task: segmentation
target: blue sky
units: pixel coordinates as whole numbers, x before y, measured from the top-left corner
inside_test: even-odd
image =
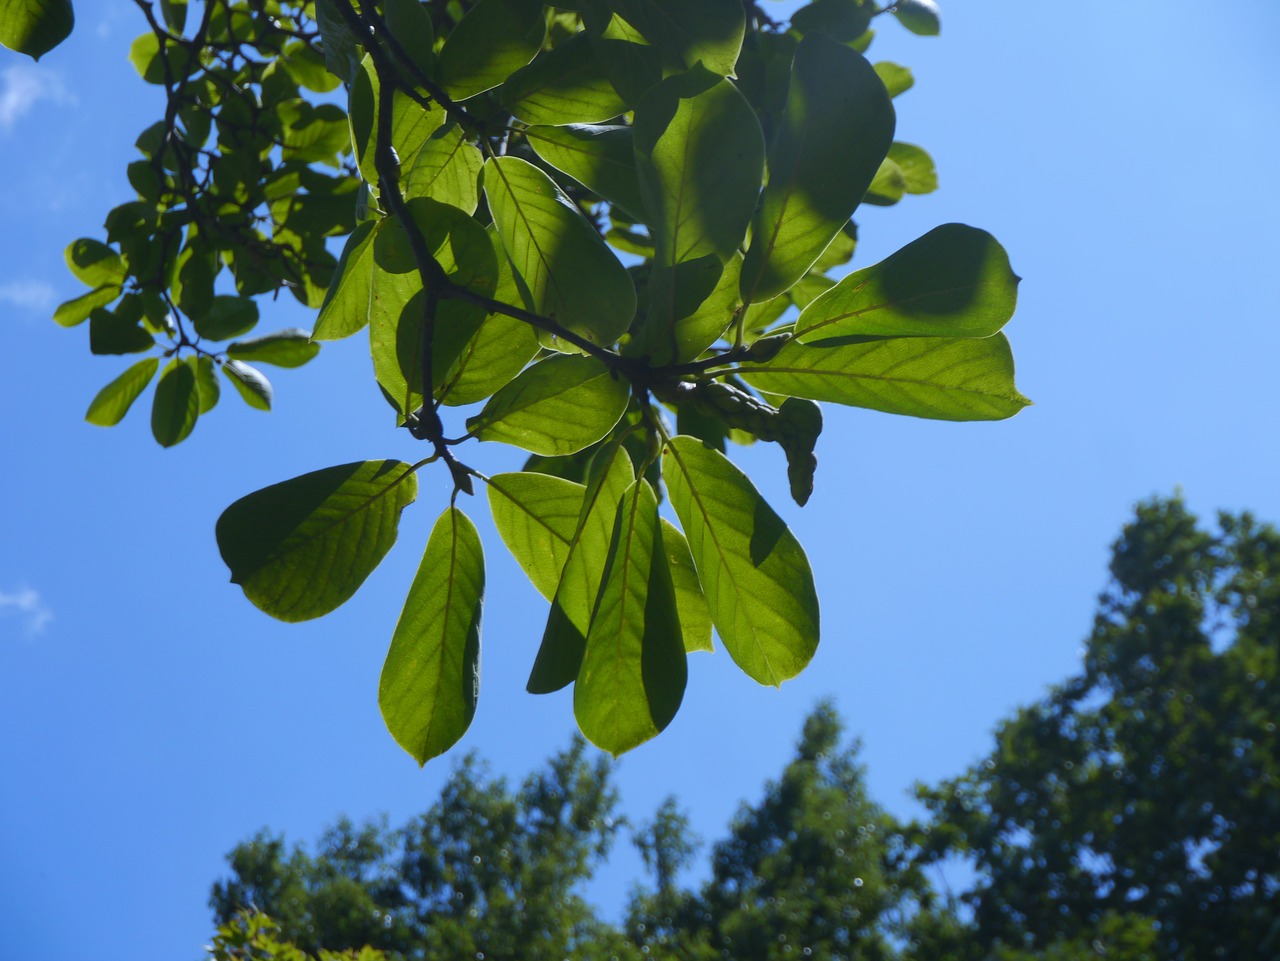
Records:
[[[808,549],[822,598],[823,642],[809,670],[779,690],[757,688],[722,654],[693,656],[684,707],[665,735],[624,757],[617,772],[627,814],[641,818],[674,792],[708,840],[787,760],[804,714],[829,694],[864,745],[873,795],[897,813],[910,813],[909,784],[955,774],[987,748],[994,723],[1076,668],[1111,543],[1137,499],[1181,488],[1194,510],[1247,509],[1280,519],[1277,362],[1279,354],[1280,64],[1273,51],[1280,13],[1273,1],[1052,4],[950,2],[940,39],[920,39],[886,23],[871,55],[912,66],[918,85],[898,100],[898,137],[929,148],[940,169],[941,191],[886,210],[864,209],[857,264],[871,264],[937,224],[960,220],[994,232],[1024,279],[1010,333],[1022,388],[1037,404],[1007,423],[943,424],[828,407],[815,495],[803,511],[788,502],[781,452],[761,446],[738,456]],[[108,207],[131,198],[124,174],[136,134],[160,115],[157,95],[138,80],[124,57],[142,22],[130,3],[80,2],[77,35],[38,65],[0,50],[0,348],[5,362],[0,384],[0,686],[0,955],[49,959],[194,959],[211,930],[205,900],[227,849],[264,825],[308,841],[338,815],[407,817],[429,806],[450,768],[447,759],[420,769],[387,736],[376,707],[377,678],[399,607],[447,484],[427,474],[422,499],[404,515],[400,544],[351,603],[320,622],[284,626],[258,614],[228,582],[211,534],[219,511],[242,493],[310,469],[370,457],[417,458],[414,442],[392,429],[360,338],[327,347],[310,367],[276,375],[277,410],[265,416],[228,397],[182,446],[163,452],[151,439],[144,408],[110,431],[83,423],[87,401],[129,361],[89,355],[85,330],[63,331],[47,319],[55,303],[80,291],[61,263],[66,242],[99,230]],[[489,574],[480,709],[461,749],[478,751],[496,771],[519,779],[571,736],[571,697],[532,698],[522,690],[546,608],[494,537],[482,497],[465,506],[485,537]],[[623,847],[595,890],[612,911],[638,872],[638,861]],[[263,329],[310,323],[304,311],[265,303]],[[474,451],[472,463],[489,473],[519,461],[498,447]]]

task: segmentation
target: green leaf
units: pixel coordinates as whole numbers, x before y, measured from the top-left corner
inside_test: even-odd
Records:
[[[417,0],[383,0],[383,9],[388,29],[418,68],[428,75],[434,74],[435,60],[433,51],[434,41],[434,26],[430,14],[425,6]]]
[[[531,63],[512,74],[503,84],[498,95],[503,106],[518,119],[528,124],[561,125],[579,123],[591,124],[614,118],[626,112],[627,106],[613,87],[606,69],[587,34],[579,32],[549,50],[542,51]]]
[[[628,489],[617,507],[603,580],[592,617],[581,668],[574,691],[574,714],[583,733],[592,743],[616,756],[644,742],[662,731],[678,711],[687,679],[687,664],[673,585],[664,547],[655,494],[646,481],[638,478]]]
[[[422,404],[422,345],[427,299],[405,227],[396,219],[388,218],[380,223],[374,243],[374,273],[369,335],[376,378],[403,419]],[[459,209],[427,198],[418,198],[408,203],[410,214],[429,251],[451,282],[489,297],[497,283],[497,262],[491,240],[479,223]],[[432,383],[443,386],[449,371],[483,321],[485,308],[456,299],[442,299],[436,303],[432,343]]]
[[[87,422],[100,426],[114,426],[122,420],[133,403],[151,381],[159,367],[159,357],[148,357],[132,365],[122,374],[99,391],[90,404],[85,416]]]
[[[803,34],[822,32],[843,43],[855,41],[867,31],[873,15],[880,12],[874,3],[860,0],[813,0],[808,4],[798,9],[792,17],[791,26]]]
[[[686,538],[673,524],[663,518],[661,522],[663,533],[663,545],[670,568],[685,651],[713,651],[712,622],[707,600],[702,588]]]
[[[786,110],[768,153],[769,177],[752,228],[752,240],[742,272],[741,289],[745,302],[765,301],[784,291],[806,273],[851,216],[875,176],[893,140],[895,121],[893,106],[873,68],[860,54],[821,33],[807,35],[797,48]]]
[[[196,331],[201,337],[216,341],[227,340],[241,336],[254,328],[259,321],[259,311],[256,303],[252,298],[228,295],[215,295],[208,309],[192,321]]]
[[[260,371],[248,364],[234,360],[228,360],[222,366],[223,373],[232,384],[245,402],[251,407],[269,412],[273,399],[273,389],[268,379]]]
[[[122,290],[121,285],[104,285],[81,296],[61,304],[54,310],[53,319],[59,326],[68,327],[77,325],[87,320],[95,309],[104,307],[120,297]]]
[[[301,366],[314,358],[319,351],[320,345],[312,340],[310,332],[297,328],[288,328],[251,339],[230,343],[226,350],[228,357],[239,360],[252,361],[290,368]]]
[[[184,31],[187,18],[187,0],[160,0],[160,6],[164,21],[173,32],[180,34]]]
[[[676,322],[690,315],[714,291],[722,277],[724,263],[734,255],[742,241],[756,205],[764,166],[764,139],[751,106],[733,84],[699,70],[665,80],[645,96],[635,110],[635,146],[641,191],[648,213],[647,219],[654,242],[654,266],[649,283],[649,310],[633,351],[659,364],[675,360],[679,347],[674,332]]]
[[[302,41],[293,41],[285,46],[282,61],[289,74],[303,87],[314,92],[325,93],[335,90],[341,84],[341,79],[327,70],[323,54]],[[324,44],[327,50],[328,45],[327,40]]]
[[[733,74],[745,33],[745,14],[740,0],[704,0],[694,3],[683,0],[614,0],[608,3],[592,0],[584,5],[599,19],[601,13],[613,12],[642,36],[658,53],[667,73],[689,70],[700,62],[705,69],[725,78]]]
[[[109,246],[93,239],[82,238],[74,241],[66,248],[64,256],[68,267],[76,278],[86,285],[92,288],[121,285],[127,277],[127,268],[119,253]]]
[[[759,390],[912,416],[957,421],[1002,419],[1012,416],[1030,403],[1015,388],[1013,358],[1003,333],[975,339],[907,337],[828,347],[807,346],[793,340],[767,365],[743,365],[738,369],[744,379]]]
[[[435,523],[420,566],[408,594],[382,670],[379,687],[379,706],[391,736],[422,765],[451,748],[463,735],[473,719],[479,691],[480,627],[485,578],[483,550],[477,530],[462,511],[450,506]]]
[[[537,0],[479,0],[453,29],[440,53],[438,81],[454,100],[464,99],[499,85],[517,70],[530,62],[541,49],[546,33],[546,24],[542,3]]]
[[[65,40],[70,34],[74,25],[74,12],[70,0],[0,0],[0,44],[31,57],[36,60]]]
[[[936,169],[932,158],[923,148],[903,142],[895,142],[890,148],[887,159],[895,163],[902,174],[905,192],[911,194],[927,194],[937,189],[938,183]]]
[[[892,11],[902,25],[915,34],[923,36],[935,36],[940,34],[940,15],[938,6],[934,0],[898,0],[893,6]]]
[[[171,447],[185,439],[193,430],[199,415],[200,401],[194,369],[186,363],[175,358],[165,369],[157,386],[153,401],[151,424],[153,436],[164,447]]]
[[[404,197],[409,200],[419,197],[427,197],[458,208],[469,214],[474,213],[478,204],[478,178],[483,165],[483,158],[478,148],[466,140],[459,126],[451,121],[433,132],[422,146],[408,171],[408,175],[403,185]]]
[[[320,31],[325,62],[329,71],[344,82],[351,83],[359,72],[361,53],[357,39],[336,7],[335,0],[315,0],[316,24]]]
[[[806,307],[795,324],[796,337],[804,343],[851,336],[899,337],[987,337],[999,331],[1014,314],[1019,278],[1012,271],[1005,249],[986,231],[960,224],[946,224],[934,229],[877,264],[852,273]]]
[[[887,61],[874,63],[873,68],[884,85],[890,97],[894,98],[910,89],[914,84],[914,77],[910,69],[895,63]]]
[[[527,684],[528,692],[538,694],[549,693],[565,687],[577,678],[581,665],[592,614],[605,570],[618,504],[635,479],[634,468],[622,445],[612,444],[593,459],[576,526],[555,594],[538,653]]]
[[[635,289],[627,272],[596,231],[544,172],[515,156],[488,159],[483,170],[483,185],[504,251],[513,268],[525,307],[596,343],[604,346],[615,341],[629,326],[636,310]]]
[[[736,663],[758,683],[776,685],[798,674],[813,656],[819,637],[819,609],[811,570],[800,544],[743,473],[718,452],[689,437],[676,436],[665,445],[662,472],[671,502],[684,530],[717,632]]]
[[[188,357],[188,363],[193,366],[199,400],[199,415],[205,415],[214,408],[220,398],[220,387],[216,372],[216,365],[210,357],[206,356]]]
[[[358,462],[319,470],[261,489],[238,500],[225,510],[216,524],[216,535],[222,558],[231,571],[231,579],[258,608],[283,621],[298,622],[329,613],[351,597],[395,542],[401,511],[417,497],[417,480],[410,465],[392,460]]]
[[[584,485],[546,474],[529,472],[495,474],[487,480],[488,497],[494,524],[500,536],[535,588],[549,601],[554,597],[576,528],[585,489]]]
[[[374,241],[375,223],[370,221],[358,225],[345,243],[333,280],[328,288],[316,322],[313,340],[336,340],[355,334],[368,323],[374,263]]]
[[[481,412],[467,421],[467,429],[481,440],[506,442],[538,454],[549,455],[571,454],[603,438],[623,415],[631,395],[627,383],[613,374],[604,364],[592,357],[566,354],[551,356],[529,367],[492,397]]]
[[[371,56],[365,55],[351,87],[349,102],[349,115],[352,145],[360,172],[366,181],[376,185],[381,180],[376,165],[380,83]],[[437,106],[428,111],[398,89],[394,93],[392,107],[392,146],[402,165],[407,165],[435,130],[441,126],[445,118],[444,111]]]
[[[444,404],[456,406],[483,401],[510,382],[539,351],[539,342],[534,328],[524,322],[496,312],[487,316],[459,356],[438,393]],[[491,226],[488,232],[495,251],[499,277],[493,298],[501,303],[516,303],[519,298],[512,272],[502,253],[496,230]]]
[[[577,181],[593,193],[637,218],[643,217],[644,213],[636,167],[632,126],[567,125],[558,127],[544,126],[531,127],[524,132],[530,145],[543,161]]]
[[[905,178],[900,168],[887,156],[882,162],[863,199],[864,203],[882,206],[890,206],[900,201],[906,191]]]
[[[130,47],[129,59],[141,77],[148,83],[159,85],[164,84],[168,74],[177,80],[185,70],[188,56],[187,49],[172,41],[166,41],[166,55],[169,59],[168,71],[166,71],[165,60],[160,53],[160,40],[154,32],[148,32],[137,37]]]
[[[142,352],[155,345],[155,337],[141,325],[141,314],[140,303],[136,300],[128,302],[137,305],[133,310],[123,309],[125,299],[115,311],[97,307],[90,315],[90,348],[92,353],[100,355],[115,355]]]

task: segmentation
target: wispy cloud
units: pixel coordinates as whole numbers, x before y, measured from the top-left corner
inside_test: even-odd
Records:
[[[51,285],[40,281],[20,280],[8,282],[0,282],[0,303],[26,311],[48,313],[56,304],[56,292]]]
[[[59,75],[51,69],[29,64],[13,64],[0,71],[0,131],[7,131],[39,102],[45,100],[58,104],[71,104],[75,100]]]
[[[0,617],[6,617],[14,613],[22,619],[24,632],[30,638],[42,633],[53,618],[53,614],[45,604],[37,591],[26,585],[19,585],[14,592],[0,591]]]

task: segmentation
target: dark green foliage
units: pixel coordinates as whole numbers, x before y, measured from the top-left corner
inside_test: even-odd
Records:
[[[613,815],[617,798],[608,780],[608,761],[589,758],[580,739],[513,792],[504,780],[491,778],[471,755],[458,762],[436,805],[395,832],[376,822],[358,828],[343,820],[325,834],[314,856],[264,832],[227,856],[233,876],[214,885],[210,903],[218,923],[226,923],[249,904],[275,919],[282,938],[309,952],[372,946],[398,959],[485,958],[491,961],[558,961],[566,957],[608,957],[624,948],[621,935],[600,922],[581,894],[581,887],[608,850],[621,824]]]
[[[1201,527],[1179,499],[1145,502],[1113,548],[1110,586],[1103,596],[1081,672],[999,728],[995,752],[960,778],[920,792],[936,819],[922,841],[925,860],[954,854],[974,861],[979,883],[964,899],[974,919],[955,934],[984,950],[1003,947],[1046,957],[1087,956],[1051,953],[1074,943],[1130,944],[1131,954],[1108,947],[1108,956],[1169,959],[1271,957],[1280,952],[1280,745],[1275,726],[1280,712],[1280,533],[1247,515],[1221,515],[1217,532]]]
[[[350,597],[390,547],[421,468],[438,462],[452,512],[408,598],[381,680],[383,714],[394,736],[420,763],[449,749],[467,731],[477,694],[483,550],[456,498],[488,483],[496,527],[552,607],[528,688],[541,693],[572,684],[578,726],[596,744],[618,754],[663,731],[682,702],[689,651],[712,650],[711,623],[734,661],[755,681],[776,686],[804,669],[819,643],[819,606],[807,557],[781,517],[726,456],[727,441],[775,443],[784,451],[791,498],[804,506],[815,486],[823,402],[946,420],[1002,420],[1025,407],[1002,328],[1014,312],[1017,279],[994,237],[965,225],[947,225],[838,284],[836,275],[855,254],[857,207],[933,191],[937,174],[926,150],[897,140],[893,98],[913,84],[907,68],[866,60],[876,19],[891,13],[917,34],[938,32],[932,1],[815,0],[783,22],[740,0],[582,0],[557,7],[537,0],[207,1],[189,15],[184,1],[138,2],[148,27],[128,53],[143,81],[164,89],[165,115],[140,134],[126,176],[137,197],[106,214],[103,239],[79,238],[66,249],[68,268],[89,290],[55,310],[59,325],[89,324],[90,350],[103,355],[149,353],[100,392],[85,416],[98,426],[116,425],[153,381],[152,434],[166,448],[187,439],[219,400],[217,369],[251,408],[270,410],[275,390],[259,365],[293,368],[315,359],[321,342],[366,332],[375,380],[393,411],[387,423],[426,443],[424,456],[384,485],[373,458],[347,483],[345,467],[313,472],[237,501],[217,527],[233,580],[263,611],[289,622],[322,615]],[[487,477],[471,465],[477,442],[509,443],[535,456],[526,471],[562,476],[564,484]],[[313,329],[259,330],[259,298],[285,291],[318,313]],[[620,449],[606,501],[588,481]],[[450,424],[450,407],[475,404],[479,411]],[[11,26],[12,3],[0,7],[0,31]]]

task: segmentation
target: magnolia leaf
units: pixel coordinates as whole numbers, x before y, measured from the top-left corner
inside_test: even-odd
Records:
[[[663,544],[670,567],[685,650],[689,652],[714,650],[712,638],[712,622],[708,606],[686,538],[673,524],[663,518],[661,522],[663,531]]]
[[[556,127],[545,126],[531,127],[524,132],[530,145],[543,161],[577,181],[593,193],[637,218],[643,217],[645,208],[641,198],[631,126],[567,125]]]
[[[587,33],[577,33],[549,50],[544,50],[530,63],[507,78],[498,93],[500,101],[513,116],[527,124],[561,125],[579,123],[597,123],[626,113],[627,107],[610,82],[608,73]]]
[[[165,447],[173,446],[185,439],[194,428],[200,412],[200,400],[194,369],[184,361],[174,358],[162,374],[154,395],[151,420],[152,433],[158,443]]]
[[[582,664],[574,690],[574,714],[586,739],[616,756],[661,733],[674,716],[681,702],[687,678],[687,664],[671,574],[664,547],[655,494],[645,479],[635,479],[617,506],[603,578],[588,634]]]
[[[231,579],[258,608],[283,621],[296,622],[318,617],[335,609],[351,597],[395,543],[401,511],[417,497],[417,480],[410,465],[392,460],[358,462],[319,470],[261,489],[238,500],[225,510],[216,524],[216,535],[222,558],[231,571]]]
[[[923,36],[935,36],[940,34],[940,13],[937,3],[932,0],[897,0],[892,7],[892,11],[901,24],[913,33]]]
[[[488,497],[495,528],[536,589],[549,601],[554,597],[577,525],[584,492],[584,485],[546,474],[529,472],[495,474],[487,480]]]
[[[148,357],[134,364],[99,391],[90,404],[85,416],[87,422],[100,426],[114,426],[122,420],[133,403],[151,381],[159,367],[159,357]]]
[[[768,300],[789,288],[805,274],[852,215],[875,176],[893,140],[895,117],[892,104],[873,67],[856,51],[820,33],[807,35],[797,48],[786,110],[769,150],[769,178],[752,226],[752,240],[742,272],[741,288],[744,300],[750,303]]]
[[[375,222],[365,222],[358,225],[346,241],[333,279],[328,288],[318,316],[313,334],[313,340],[335,340],[355,334],[368,323],[374,263],[373,256]]]
[[[508,442],[531,452],[550,456],[571,454],[603,438],[622,416],[631,397],[628,385],[592,356],[562,354],[549,357],[529,367],[492,397],[481,412],[467,421],[468,430],[482,440]]]
[[[320,345],[312,340],[310,332],[297,328],[288,328],[251,339],[230,343],[226,350],[228,357],[239,360],[253,361],[291,368],[301,366],[314,358],[319,351]]]
[[[899,337],[988,337],[1001,329],[1015,312],[1018,281],[1004,249],[988,232],[961,224],[949,224],[937,227],[877,264],[850,274],[824,294],[809,303],[796,322],[795,335],[803,343],[852,336]]]
[[[222,366],[223,373],[232,384],[245,402],[251,407],[269,412],[273,399],[273,388],[268,379],[258,370],[249,364],[234,360],[228,360]]]
[[[746,382],[763,391],[925,418],[959,421],[1003,419],[1014,415],[1030,403],[1015,387],[1013,358],[1003,333],[989,337],[970,339],[926,337],[906,337],[828,347],[808,346],[792,340],[766,365],[743,364],[738,371]]]
[[[74,26],[74,13],[71,0],[0,0],[0,44],[31,57],[35,61],[65,40],[70,34]]]
[[[734,661],[757,682],[776,686],[799,673],[814,655],[819,637],[819,609],[812,573],[804,551],[785,524],[763,499],[747,477],[723,455],[691,437],[676,436],[664,446],[663,474],[670,500],[684,530],[715,628]]]
[[[541,0],[479,0],[453,29],[439,55],[439,82],[454,100],[464,99],[501,84],[517,70],[530,62],[541,49],[546,33],[546,21]]]
[[[636,293],[628,273],[595,230],[545,173],[526,161],[513,157],[497,157],[485,162],[482,184],[506,255],[513,268],[525,307],[600,345],[610,344],[626,331],[635,313]]]
[[[437,519],[396,627],[380,678],[378,703],[391,736],[422,765],[451,748],[467,730],[475,713],[479,687],[480,625],[485,581],[484,558],[478,531],[462,511],[450,507]]]

